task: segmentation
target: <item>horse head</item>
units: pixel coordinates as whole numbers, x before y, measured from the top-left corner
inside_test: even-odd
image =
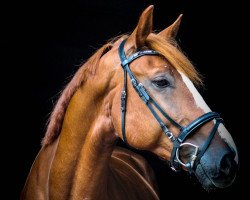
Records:
[[[172,167],[176,170],[185,170],[194,173],[197,178],[205,189],[224,188],[232,184],[235,178],[238,164],[238,156],[236,147],[234,141],[225,127],[221,118],[217,113],[212,112],[199,93],[195,86],[202,84],[201,78],[190,62],[179,49],[175,41],[175,37],[178,31],[182,16],[180,15],[174,23],[158,34],[152,33],[152,26],[153,6],[150,6],[143,12],[135,29],[131,35],[122,37],[113,43],[112,47],[103,55],[100,61],[101,68],[105,69],[109,68],[112,77],[110,82],[112,97],[111,113],[113,125],[117,135],[133,148],[152,152],[161,158],[172,163]],[[103,69],[101,73],[106,73]]]

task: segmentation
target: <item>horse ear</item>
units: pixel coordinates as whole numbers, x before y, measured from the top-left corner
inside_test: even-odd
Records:
[[[145,43],[146,39],[151,32],[152,32],[153,20],[153,10],[154,6],[152,5],[151,5],[145,9],[141,15],[138,23],[137,26],[133,32],[129,37],[128,39],[128,43],[130,43],[130,42],[138,49],[145,45]]]
[[[157,34],[160,36],[164,38],[175,38],[178,32],[181,21],[183,15],[181,13],[174,23],[159,33]]]

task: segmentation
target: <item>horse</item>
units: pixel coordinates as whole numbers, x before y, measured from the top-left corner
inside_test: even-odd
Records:
[[[110,41],[94,53],[79,69],[63,91],[50,117],[45,136],[42,141],[42,146],[32,166],[20,198],[25,200],[34,199],[70,199],[74,200],[83,199],[92,199],[105,200],[109,199],[152,200],[160,199],[154,171],[144,157],[133,151],[132,149],[148,151],[169,163],[171,168],[175,171],[184,171],[193,174],[206,190],[228,187],[232,184],[236,176],[239,161],[236,145],[224,125],[223,120],[218,113],[213,113],[195,87],[202,86],[202,78],[186,56],[182,53],[175,39],[181,22],[181,14],[174,23],[158,33],[152,33],[153,19],[153,6],[151,5],[142,12],[136,27],[130,35],[123,35]],[[129,148],[119,147],[116,142],[121,139]]]

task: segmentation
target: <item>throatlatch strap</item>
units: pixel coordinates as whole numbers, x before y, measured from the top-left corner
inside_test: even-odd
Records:
[[[123,138],[125,143],[127,143],[126,135],[125,132],[126,132],[125,130],[126,110],[126,106],[127,90],[126,84],[127,80],[127,74],[125,69],[124,71],[124,84],[121,96],[121,104],[122,120],[122,132]]]

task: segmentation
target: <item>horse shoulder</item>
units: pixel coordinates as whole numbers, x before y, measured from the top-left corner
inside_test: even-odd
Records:
[[[159,199],[156,183],[155,177],[154,173],[152,169],[145,159],[141,156],[129,150],[120,147],[116,147],[113,152],[110,163],[110,168],[111,174],[109,182],[109,187],[108,185],[109,193],[113,199],[122,199],[141,200],[139,199],[148,200],[152,200]]]
[[[21,195],[21,199],[29,200],[30,199],[37,199],[41,200],[48,199],[48,188],[49,174],[51,166],[57,146],[58,142],[58,140],[55,141],[55,142],[45,147],[42,147],[37,155],[35,160],[32,165],[31,169],[28,176],[26,180],[26,182]]]

